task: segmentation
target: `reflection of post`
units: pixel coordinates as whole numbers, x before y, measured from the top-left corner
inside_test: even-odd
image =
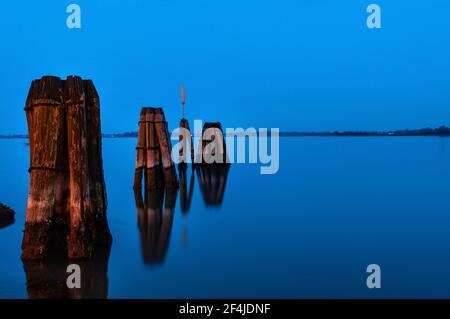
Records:
[[[180,177],[180,204],[182,213],[185,214],[189,211],[193,195],[194,185],[194,172],[192,171],[190,178],[189,188],[188,189],[187,182],[187,165],[183,163],[182,163],[178,165],[178,169]]]
[[[145,262],[151,264],[159,263],[163,261],[167,252],[173,221],[174,211],[176,203],[177,189],[167,189],[166,191],[162,190],[155,190],[146,192],[145,202],[143,201],[142,192],[138,190],[135,191],[135,197],[138,220],[138,224],[141,240],[142,255]],[[165,196],[165,204],[164,201],[164,194]]]
[[[221,162],[212,161],[206,161],[204,157],[200,165],[195,165],[195,169],[199,185],[205,204],[213,206],[220,206],[223,201],[227,178],[230,166],[226,149],[225,140],[223,133],[221,122],[211,123],[206,122],[203,128],[198,156],[213,156],[214,160],[216,158],[221,160]],[[203,154],[208,145],[214,146],[208,150],[211,153]]]
[[[201,190],[205,204],[213,206],[220,206],[223,201],[226,185],[230,165],[226,164],[211,164],[209,165],[204,165],[196,166],[195,168],[200,190]]]
[[[66,267],[73,262],[64,258],[59,257],[49,257],[39,260],[24,260],[23,264],[26,276],[28,296],[31,299],[41,299],[43,298],[56,299],[68,298],[79,299],[83,298],[92,299],[108,298],[108,278],[107,274],[110,249],[108,246],[103,246],[95,250],[93,256],[88,259],[82,259],[74,261],[74,263],[80,266],[81,272],[81,288],[77,289],[69,289],[66,283],[68,275]]]

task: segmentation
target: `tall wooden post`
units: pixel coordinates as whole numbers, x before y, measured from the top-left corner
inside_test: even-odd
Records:
[[[30,146],[30,184],[26,212],[26,220],[24,236],[22,246],[22,258],[28,259],[39,258],[48,254],[52,244],[56,243],[53,230],[57,223],[57,215],[62,220],[67,220],[67,212],[66,208],[68,187],[67,183],[67,146],[64,142],[66,137],[65,122],[65,114],[62,93],[62,81],[56,77],[44,77],[40,80],[33,81],[28,96],[25,109],[27,114],[28,130]]]
[[[146,179],[145,184],[147,190],[152,190],[159,189],[164,187],[164,183],[163,170],[161,160],[161,151],[158,144],[158,139],[156,134],[155,121],[155,113],[153,108],[146,108],[146,174]]]
[[[69,232],[67,241],[68,247],[68,255],[72,258],[89,256],[92,250],[92,239],[87,226],[92,215],[90,208],[89,168],[88,163],[87,134],[87,124],[85,96],[82,79],[78,77],[68,77],[65,87],[64,94],[65,103],[67,107],[67,119],[69,164],[70,172],[70,201],[69,205],[70,209]]]
[[[88,155],[89,189],[90,195],[89,210],[92,215],[91,221],[92,229],[92,236],[94,244],[107,244],[111,243],[112,239],[106,216],[107,204],[107,200],[106,187],[103,172],[102,143],[100,115],[100,101],[99,96],[92,81],[90,80],[83,80],[85,94],[85,98],[87,119],[87,145]]]
[[[84,81],[79,77],[69,76],[65,82],[56,77],[46,77],[32,82],[25,108],[28,122],[30,149],[30,186],[27,206],[25,232],[22,247],[22,259],[42,258],[48,255],[50,247],[67,249],[67,254],[70,258],[89,257],[95,244],[109,244],[112,240],[106,218],[106,192],[103,173],[100,120],[99,98],[92,81]]]
[[[145,168],[146,164],[146,137],[147,131],[146,114],[146,110],[144,107],[141,111],[138,129],[138,141],[136,149],[136,167],[134,185],[135,190],[142,188],[142,184],[143,172]]]
[[[199,147],[197,153],[196,163],[208,164],[204,159],[203,153],[206,146],[209,144],[214,142],[216,147],[215,146],[211,155],[215,155],[218,151],[218,157],[222,157],[222,163],[217,163],[215,162],[211,164],[229,164],[226,148],[225,137],[223,132],[221,122],[206,122],[203,127],[202,132],[202,137],[199,143]],[[210,137],[206,136],[206,131],[211,129],[220,134],[222,138],[220,141],[217,141],[218,136],[214,135]]]
[[[182,134],[180,132],[179,138],[179,142],[181,147],[179,153],[179,157],[181,160],[180,162],[184,160],[187,162],[186,153],[187,155],[188,143],[190,148],[190,153],[191,163],[194,163],[194,147],[193,142],[192,135],[190,131],[189,123],[186,118],[182,118],[180,121],[180,130],[182,129],[189,133],[190,135],[190,139],[186,140]]]
[[[167,124],[165,120],[164,114],[161,108],[143,108],[141,112],[138,136],[136,170],[134,184],[134,189],[141,189],[142,178],[141,167],[146,166],[145,179],[145,186],[147,190],[153,190],[163,188],[174,188],[178,187],[177,177],[174,163],[172,159],[172,151],[169,133]]]
[[[177,178],[175,167],[172,157],[172,150],[169,133],[168,127],[163,110],[161,108],[157,108],[154,110],[155,114],[155,128],[161,153],[164,171],[164,175],[165,185],[166,188],[174,188],[178,187],[178,183]]]

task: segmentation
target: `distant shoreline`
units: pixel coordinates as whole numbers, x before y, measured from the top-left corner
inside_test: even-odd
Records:
[[[390,131],[341,131],[327,132],[329,131],[321,132],[298,132],[294,131],[290,132],[280,132],[279,137],[322,137],[331,136],[354,137],[374,136],[375,137],[401,137],[428,136],[445,137],[450,136],[450,128],[446,126],[441,126],[437,128],[410,129]],[[102,134],[102,138],[137,138],[137,132],[128,132],[124,133],[111,133]],[[18,134],[13,134],[9,135],[0,135],[0,139],[28,139],[28,135]]]

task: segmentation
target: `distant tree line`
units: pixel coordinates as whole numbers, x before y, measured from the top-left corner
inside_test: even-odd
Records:
[[[280,132],[280,136],[450,136],[450,128],[446,126],[441,126],[437,128],[408,129],[391,131],[353,131],[315,132]]]
[[[390,131],[339,131],[327,132],[329,131],[321,132],[299,132],[295,131],[291,132],[280,132],[280,136],[450,136],[450,128],[444,125],[436,128],[409,129]],[[105,138],[126,138],[137,137],[137,132],[124,132],[126,133],[121,133],[101,134]],[[19,134],[13,134],[9,135],[0,135],[0,138],[21,138],[26,139],[29,137],[27,135]]]

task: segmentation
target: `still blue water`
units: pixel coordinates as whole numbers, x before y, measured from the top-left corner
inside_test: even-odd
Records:
[[[229,170],[222,205],[206,205],[195,175],[193,196],[189,211],[182,214],[179,193],[168,241],[157,247],[145,245],[139,227],[133,187],[136,139],[104,139],[104,166],[108,195],[108,220],[114,240],[108,264],[108,282],[107,297],[112,298],[210,298],[228,297],[263,298],[318,298],[450,297],[450,139],[434,137],[304,137],[300,138],[280,138],[280,171],[274,175],[260,175],[258,165],[233,164]],[[0,201],[16,211],[16,223],[0,230],[0,298],[27,298],[26,276],[20,259],[28,186],[29,155],[25,140],[0,140],[1,157],[0,164]],[[380,264],[382,289],[369,290],[366,285],[366,266],[373,263]],[[164,249],[158,262],[148,258],[146,249]],[[188,186],[191,172],[188,168]]]

